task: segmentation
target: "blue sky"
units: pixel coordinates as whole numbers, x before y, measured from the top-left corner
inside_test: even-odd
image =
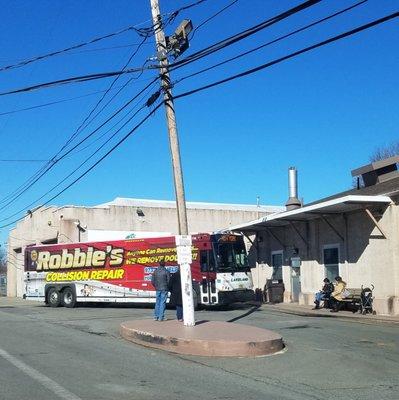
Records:
[[[352,183],[350,170],[366,163],[374,149],[398,139],[399,114],[397,110],[399,99],[398,48],[399,36],[398,21],[394,20],[364,32],[235,81],[176,101],[176,108],[187,201],[196,201],[255,204],[258,195],[262,204],[283,205],[287,198],[287,168],[295,165],[299,171],[299,195],[307,202],[350,188]],[[60,49],[137,24],[141,27],[151,26],[149,0],[2,1],[1,51],[0,66]],[[164,111],[161,109],[141,128],[87,176],[55,200],[51,204],[95,205],[120,197],[173,200],[174,192]],[[101,96],[97,94],[33,110],[0,116],[1,159],[50,159],[80,124]],[[142,39],[135,32],[129,32],[67,54],[33,63],[26,67],[0,72],[0,92],[66,77],[121,69]],[[244,58],[176,85],[173,90],[177,94],[263,63],[396,11],[398,1],[370,0],[352,11]],[[300,3],[296,1],[241,0],[196,32],[187,55]],[[174,72],[173,80],[263,43],[354,3],[343,1],[324,1],[218,53]],[[111,81],[107,79],[0,97],[0,113],[84,95],[107,89]],[[95,151],[99,141],[63,161],[22,196],[0,211],[0,226],[16,218],[7,218],[36,200],[55,184],[63,182],[67,174]],[[1,200],[25,181],[44,164],[0,162]],[[127,86],[79,138],[87,134],[147,84],[156,73],[149,71]],[[192,18],[195,27],[231,1],[225,0],[209,0],[178,15],[175,22],[165,29],[170,35],[183,18]],[[140,66],[155,53],[153,39],[149,38],[131,62],[130,67]],[[170,12],[192,2],[188,0],[160,0],[162,12]],[[6,240],[8,228],[1,228],[0,241]],[[123,77],[115,85],[123,85],[129,77]],[[133,45],[108,50],[103,47]],[[141,103],[157,89],[155,85]],[[49,195],[34,204],[42,204]]]

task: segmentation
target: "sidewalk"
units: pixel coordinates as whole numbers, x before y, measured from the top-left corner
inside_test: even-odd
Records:
[[[261,304],[261,309],[272,311],[274,310],[283,313],[311,317],[317,317],[334,318],[347,319],[362,322],[366,321],[371,322],[399,323],[399,315],[394,316],[378,315],[373,315],[369,314],[365,315],[361,315],[359,312],[353,313],[350,311],[340,311],[336,313],[331,313],[329,309],[325,309],[313,310],[311,305],[300,305],[297,303],[278,303],[274,304],[268,303]],[[258,305],[260,303],[253,303]]]

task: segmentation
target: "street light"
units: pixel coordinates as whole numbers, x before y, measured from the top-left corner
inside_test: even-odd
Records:
[[[181,55],[184,51],[188,49],[189,45],[188,36],[191,31],[192,31],[193,27],[192,21],[185,19],[180,24],[173,35],[165,38],[166,40],[167,50],[172,52],[172,54],[175,59]]]

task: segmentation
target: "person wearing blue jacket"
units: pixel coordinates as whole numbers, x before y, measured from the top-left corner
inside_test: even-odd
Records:
[[[165,262],[161,261],[159,266],[154,272],[151,279],[151,282],[154,287],[156,291],[156,301],[154,311],[154,320],[159,321],[165,321],[164,315],[165,311],[168,292],[169,283],[170,279],[170,274],[165,267]]]

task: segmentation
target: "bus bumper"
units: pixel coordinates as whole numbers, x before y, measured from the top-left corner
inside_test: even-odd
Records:
[[[238,291],[219,292],[218,295],[218,304],[224,305],[227,304],[238,302],[242,302],[253,301],[255,298],[255,294],[253,290],[236,290]]]

